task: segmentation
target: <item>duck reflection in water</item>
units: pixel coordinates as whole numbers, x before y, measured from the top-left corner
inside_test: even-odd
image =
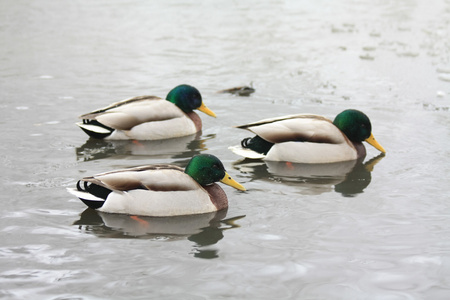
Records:
[[[210,139],[214,139],[215,135],[209,135],[202,138],[200,131],[198,134],[177,138],[158,140],[147,140],[143,141],[133,140],[101,140],[90,138],[81,146],[76,148],[77,160],[88,161],[107,158],[122,155],[150,156],[161,159],[168,158],[189,158],[207,149],[205,142]]]
[[[195,257],[202,258],[215,258],[219,257],[218,250],[209,248],[209,246],[213,245],[220,241],[224,236],[222,231],[240,227],[234,222],[245,217],[244,215],[226,219],[227,209],[205,214],[170,217],[147,217],[139,216],[104,213],[88,208],[80,215],[80,219],[72,223],[79,226],[79,229],[86,233],[95,235],[101,238],[130,238],[172,241],[186,239],[195,243],[191,252]]]
[[[288,185],[302,188],[302,194],[320,194],[331,191],[334,186],[334,191],[341,194],[345,197],[352,197],[364,191],[371,182],[371,174],[376,164],[386,155],[382,153],[364,163],[364,157],[356,160],[335,163],[323,164],[305,164],[285,162],[265,161],[246,159],[234,163],[234,167],[244,173],[250,173],[252,180],[260,180],[280,181]]]

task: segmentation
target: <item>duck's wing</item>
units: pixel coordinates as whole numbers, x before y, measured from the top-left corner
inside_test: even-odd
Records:
[[[79,116],[79,118],[84,119],[94,119],[96,116],[106,112],[112,109],[121,107],[126,105],[143,101],[154,100],[161,100],[161,98],[156,96],[143,95],[125,99],[111,104],[110,105]]]
[[[246,129],[256,134],[262,138],[272,143],[279,143],[291,141],[299,141],[317,143],[322,143],[339,144],[345,142],[346,138],[343,134],[332,122],[332,121],[322,116],[307,114],[301,114],[299,115],[291,115],[275,118],[267,119],[239,126],[236,127],[239,128]]]
[[[139,96],[111,104],[107,107],[82,115],[78,118],[90,120],[95,120],[108,127],[120,130],[128,130],[140,124],[148,122],[168,120],[184,116],[185,114],[174,104],[168,101],[155,96]]]
[[[198,189],[201,186],[196,182],[179,167],[171,165],[151,165],[109,172],[83,178],[82,181],[89,182],[106,188],[112,191],[127,191],[141,189],[141,190],[162,191],[186,191]]]

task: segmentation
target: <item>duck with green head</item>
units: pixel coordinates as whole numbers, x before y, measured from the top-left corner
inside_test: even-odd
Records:
[[[353,109],[349,109],[338,114],[333,122],[325,117],[307,114],[293,115],[263,120],[245,125],[237,126],[237,128],[247,129],[257,135],[252,138],[247,138],[242,141],[240,146],[229,147],[236,154],[249,158],[276,161],[287,161],[297,163],[328,163],[353,160],[366,156],[366,150],[362,142],[366,141],[380,151],[385,153],[384,149],[375,139],[371,131],[371,123],[369,119],[363,112]]]
[[[215,182],[219,181],[240,190],[245,191],[244,187],[229,176],[222,163],[215,155],[201,154],[195,156],[190,160],[185,169],[172,165],[151,165],[113,171],[83,178],[77,184],[77,188],[68,190],[88,206],[101,212],[148,216],[170,216],[199,214],[217,211],[228,207],[228,200],[224,190]]]
[[[202,100],[201,94],[195,87],[183,84],[172,89],[164,99],[154,96],[139,96],[114,103],[107,107],[79,116],[83,121],[76,124],[92,138],[118,140],[128,139],[147,140],[156,140],[180,137],[194,134],[202,129],[202,122],[200,118],[193,110],[197,109],[213,117],[217,116],[211,110],[206,107]]]

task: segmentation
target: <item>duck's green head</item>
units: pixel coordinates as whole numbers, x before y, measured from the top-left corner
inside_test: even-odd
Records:
[[[371,131],[371,123],[368,117],[363,112],[356,110],[352,109],[348,109],[338,114],[333,122],[333,124],[337,127],[353,142],[359,142],[366,141],[380,151],[384,153],[386,152],[382,146],[376,141]]]
[[[227,172],[226,172],[222,163],[216,156],[207,154],[200,154],[193,157],[189,162],[185,169],[185,173],[189,175],[201,185],[208,185],[220,181],[225,184],[229,185],[239,190],[245,191],[244,187],[229,176]]]
[[[202,97],[200,93],[195,87],[188,85],[183,84],[175,87],[170,91],[166,97],[166,101],[167,100],[173,103],[178,107],[184,112],[187,113],[192,112],[195,108],[211,116],[216,117],[215,113],[205,106],[202,100]]]

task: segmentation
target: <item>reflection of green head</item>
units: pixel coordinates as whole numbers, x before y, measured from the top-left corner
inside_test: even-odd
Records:
[[[365,140],[370,137],[371,133],[371,124],[369,119],[363,112],[356,110],[350,109],[344,111],[337,115],[333,123],[337,127],[353,142],[361,142]]]
[[[200,107],[202,103],[202,98],[200,93],[195,87],[188,85],[184,85],[175,86],[168,94],[165,99],[173,103],[183,111],[183,112],[188,113]]]
[[[206,185],[214,183],[219,181],[223,179],[226,173],[224,167],[222,163],[216,156],[208,154],[200,154],[193,157],[189,162],[185,169],[185,173],[189,175],[201,185]]]

